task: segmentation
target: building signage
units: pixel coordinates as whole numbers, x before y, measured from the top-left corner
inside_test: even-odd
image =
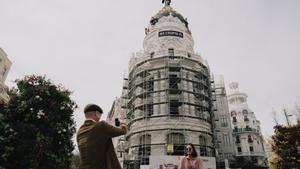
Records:
[[[183,38],[183,33],[182,32],[174,31],[160,31],[158,35],[159,37],[170,36],[174,36],[178,37]]]

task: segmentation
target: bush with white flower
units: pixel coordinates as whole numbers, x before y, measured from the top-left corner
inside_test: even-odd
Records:
[[[19,80],[16,80],[17,88],[11,90],[9,94],[11,98],[10,102],[1,106],[0,109],[0,169],[23,169],[27,168],[34,169],[68,169],[71,165],[73,156],[72,152],[74,148],[73,142],[71,140],[75,132],[75,123],[73,117],[73,113],[77,106],[70,98],[71,92],[63,87],[54,84],[49,80],[42,76],[37,76],[31,75]]]

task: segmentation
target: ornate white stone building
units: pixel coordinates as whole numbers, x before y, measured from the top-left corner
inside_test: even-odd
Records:
[[[216,168],[214,143],[213,138],[213,106],[210,71],[207,62],[200,56],[194,52],[194,43],[193,38],[189,29],[187,20],[170,6],[166,5],[155,15],[151,18],[149,27],[144,30],[146,35],[143,43],[144,51],[135,54],[131,59],[129,65],[128,86],[125,86],[127,96],[124,97],[127,103],[127,110],[126,115],[129,128],[129,132],[126,136],[127,143],[124,168],[159,168],[164,166],[170,167],[178,165],[180,156],[183,156],[186,144],[190,143],[194,144],[198,153],[204,160],[204,165],[208,168],[212,169]]]
[[[9,71],[12,63],[11,62],[8,58],[7,55],[1,47],[0,49],[0,102],[7,102],[9,101],[9,97],[7,93],[8,88],[5,84],[5,81],[7,77]]]
[[[248,107],[247,100],[247,94],[239,91],[238,83],[233,82],[229,84],[230,90],[228,97],[229,105],[229,109],[231,113],[232,124],[233,128],[233,136],[235,144],[235,152],[237,157],[244,157],[251,161],[259,166],[265,166],[266,158],[264,147],[264,141],[263,137],[261,133],[260,125],[260,121],[256,119],[254,112]]]

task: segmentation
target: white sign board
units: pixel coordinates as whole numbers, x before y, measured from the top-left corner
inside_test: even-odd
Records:
[[[149,169],[149,165],[142,165],[141,164],[140,169]]]
[[[180,161],[180,159],[183,157],[181,156],[150,156],[150,162],[149,169],[177,169],[179,165]],[[216,161],[214,157],[201,157],[203,161],[204,169],[216,169]]]

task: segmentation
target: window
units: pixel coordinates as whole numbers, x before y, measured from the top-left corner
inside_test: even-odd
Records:
[[[171,117],[173,115],[177,116],[175,115],[179,115],[179,104],[178,100],[171,100],[170,103],[170,113]]]
[[[233,117],[233,123],[236,123],[237,122],[237,118],[235,117]]]
[[[244,116],[244,121],[246,122],[250,121],[249,120],[247,116]]]
[[[236,143],[240,143],[240,136],[236,136]]]
[[[180,94],[180,91],[178,89],[178,83],[180,83],[180,79],[176,76],[178,75],[169,75],[169,94]]]
[[[227,121],[226,116],[222,116],[221,119],[221,127],[227,127],[228,125]]]
[[[195,113],[197,117],[203,118],[203,112],[201,108],[202,107],[196,107],[195,109]],[[217,121],[216,124],[217,125],[218,125]]]
[[[179,67],[169,67],[169,71],[172,72],[180,72],[181,68]]]
[[[143,84],[144,91],[145,89],[148,93],[149,92],[153,91],[154,87],[154,78],[153,77],[151,78],[147,81],[145,81],[147,82]]]
[[[150,105],[148,104],[144,106],[145,117],[146,115],[148,117],[153,115],[153,106],[151,103]]]
[[[168,48],[169,56],[174,56],[174,50],[175,49],[171,48],[169,50]]]
[[[200,156],[208,156],[207,148],[206,144],[206,140],[205,136],[199,136],[199,140],[200,150]]]
[[[241,147],[237,147],[238,154],[239,153],[243,152],[242,151]]]
[[[185,145],[185,138],[183,134],[179,133],[171,133],[167,135],[167,142],[168,146],[169,146],[173,147],[172,151],[168,149],[167,153],[170,155],[184,155]]]
[[[248,143],[253,143],[253,139],[252,139],[251,135],[248,135]]]
[[[252,152],[254,151],[253,146],[250,146],[249,148],[251,153]]]
[[[229,137],[228,134],[223,134],[223,138],[224,142],[225,145],[229,145],[230,143]]]
[[[177,83],[179,83],[180,79],[176,77],[178,76],[176,75],[170,75],[169,78],[169,88],[172,89],[178,89],[178,87]]]
[[[138,153],[141,164],[142,165],[149,165],[149,157],[151,154],[151,135],[144,135],[140,137],[140,138],[139,152]]]
[[[231,116],[236,116],[236,112],[234,111],[232,111],[231,114]]]

